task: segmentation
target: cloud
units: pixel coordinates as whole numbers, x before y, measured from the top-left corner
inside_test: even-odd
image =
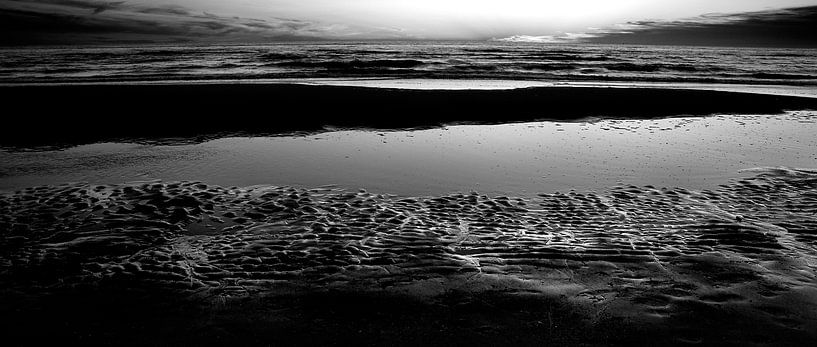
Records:
[[[593,34],[581,33],[560,33],[556,35],[533,36],[525,35],[515,35],[510,37],[498,39],[495,41],[514,42],[541,43],[572,43],[595,37]]]
[[[568,33],[550,36],[528,36],[518,35],[498,40],[514,42],[573,43],[680,45],[783,47],[817,47],[817,10],[817,6],[803,7],[732,14],[708,14],[683,20],[671,21],[636,21],[619,24],[605,28],[594,28],[582,33]]]
[[[368,30],[346,26],[330,25],[294,19],[280,18],[245,18],[193,11],[187,8],[173,5],[150,5],[131,3],[124,1],[113,2],[92,0],[7,0],[0,3],[0,29],[4,33],[0,38],[0,45],[57,44],[61,45],[102,43],[214,41],[239,42],[288,41],[363,37],[367,35],[383,35],[400,36],[400,32],[377,29]]]
[[[817,47],[817,11],[817,6],[803,7],[734,14],[710,14],[685,20],[673,21],[637,21],[593,32],[586,42],[601,43],[692,45],[737,46],[749,46],[806,47]]]

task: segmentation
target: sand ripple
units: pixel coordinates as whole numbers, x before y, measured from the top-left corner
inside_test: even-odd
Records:
[[[606,314],[657,324],[697,313],[707,307],[724,307],[794,333],[813,335],[817,313],[817,171],[776,168],[756,170],[754,175],[710,191],[691,191],[681,188],[618,186],[602,194],[576,192],[541,194],[535,198],[491,197],[474,193],[432,197],[398,197],[325,188],[307,189],[267,186],[228,188],[193,182],[168,183],[152,182],[112,186],[74,184],[30,188],[0,197],[0,280],[13,288],[34,291],[63,286],[122,283],[132,288],[165,288],[198,301],[286,293],[297,290],[385,291],[429,298],[454,291],[476,292],[499,291],[561,297],[588,310],[590,317]]]

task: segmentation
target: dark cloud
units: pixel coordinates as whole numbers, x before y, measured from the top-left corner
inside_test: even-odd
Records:
[[[185,8],[179,6],[175,6],[169,5],[170,6],[165,6],[145,8],[137,9],[136,12],[150,14],[174,15],[183,16],[188,16],[192,15],[190,11]]]
[[[316,33],[322,33],[322,28],[315,23],[278,18],[265,19],[252,19],[222,16],[208,13],[196,13],[180,6],[151,6],[132,4],[123,1],[116,2],[85,0],[6,0],[0,3],[0,29],[4,33],[0,38],[0,45],[57,44],[61,45],[107,43],[148,42],[181,42],[193,40],[202,41],[229,41],[302,40],[317,39]]]
[[[98,7],[94,8],[93,13],[96,14],[100,13],[106,10],[116,8],[125,3],[125,1],[122,1],[118,2],[111,2],[101,3]]]
[[[778,47],[817,47],[817,6],[804,7],[735,14],[711,14],[688,20],[676,21],[645,21],[631,22],[617,28],[602,30],[592,33],[592,37],[583,39],[584,42],[601,43],[635,44],[692,45]]]

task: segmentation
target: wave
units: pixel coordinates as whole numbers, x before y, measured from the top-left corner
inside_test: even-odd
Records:
[[[461,71],[496,71],[500,69],[497,65],[476,65],[464,64],[462,65],[456,65],[448,67],[447,69]]]
[[[177,50],[149,50],[145,51],[139,51],[131,53],[132,55],[141,56],[177,56],[181,54],[186,53],[185,52]]]
[[[515,45],[476,43],[445,44],[431,42],[425,43],[341,44],[298,44],[251,46],[101,48],[85,49],[60,48],[50,49],[23,49],[0,51],[0,81],[8,83],[41,82],[51,80],[55,82],[93,81],[105,76],[105,80],[133,81],[164,74],[166,79],[204,79],[311,78],[353,77],[358,75],[415,78],[503,79],[523,79],[571,81],[634,81],[658,82],[675,81],[692,82],[814,85],[817,74],[817,58],[812,51],[795,50],[785,51],[749,49],[678,48],[652,47]]]
[[[599,56],[576,54],[566,54],[560,53],[556,54],[548,52],[546,53],[535,53],[527,54],[526,57],[534,58],[538,58],[556,61],[579,61],[577,62],[586,61],[610,61],[616,59],[606,56]]]
[[[641,72],[675,71],[682,72],[713,72],[722,70],[721,68],[710,66],[699,66],[688,64],[676,64],[654,63],[617,63],[613,64],[604,64],[600,66],[608,70],[618,71]]]
[[[417,60],[404,59],[388,60],[390,59],[370,60],[362,60],[356,59],[347,61],[298,61],[280,62],[272,63],[272,65],[286,67],[321,68],[331,70],[343,70],[366,69],[384,68],[403,69],[418,67],[426,64],[425,62]]]
[[[578,67],[576,65],[559,63],[554,64],[544,63],[539,64],[537,63],[532,63],[528,64],[524,64],[514,65],[514,67],[523,70],[528,70],[551,71],[570,70],[574,70]]]
[[[749,76],[759,79],[768,79],[789,80],[806,80],[817,79],[817,76],[810,75],[796,74],[772,73],[768,73],[762,72],[764,73],[754,73]]]
[[[511,53],[515,51],[506,49],[499,48],[466,48],[461,50],[464,52],[473,53]]]
[[[287,53],[267,52],[269,53],[264,53],[252,58],[251,60],[259,59],[263,61],[267,61],[270,60],[274,61],[281,60],[289,60],[302,59],[306,56],[302,54],[291,53]]]

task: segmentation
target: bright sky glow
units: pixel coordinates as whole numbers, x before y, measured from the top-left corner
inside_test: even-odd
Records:
[[[679,20],[712,22],[743,17],[726,15],[751,13],[769,15],[792,12],[787,26],[769,26],[780,30],[774,33],[758,27],[766,25],[762,19],[744,23],[740,33],[728,34],[751,43],[750,35],[766,35],[766,41],[774,41],[780,32],[780,40],[792,40],[786,36],[799,35],[799,40],[813,45],[813,38],[798,32],[805,31],[814,16],[809,14],[817,8],[817,0],[229,0],[132,0],[120,1],[96,0],[0,0],[0,21],[14,30],[0,40],[11,44],[30,43],[160,41],[224,41],[247,42],[289,41],[323,39],[336,40],[423,39],[477,40],[496,39],[548,42],[560,42],[585,39],[627,31],[635,21],[641,29],[652,28]],[[663,34],[658,43],[689,42],[689,35],[702,39],[724,31],[710,28],[709,32]],[[707,14],[720,14],[704,18],[699,17]],[[801,9],[780,11],[797,7]]]
[[[463,38],[496,37],[512,35],[546,35],[560,32],[583,31],[589,27],[599,27],[633,20],[654,19],[675,19],[717,12],[729,13],[764,10],[817,4],[815,0],[501,0],[247,0],[237,2],[229,2],[210,0],[173,0],[188,8],[200,8],[226,14],[261,17],[284,17],[340,25],[398,30],[410,35],[425,38]],[[156,3],[168,3],[161,0],[141,0]]]

